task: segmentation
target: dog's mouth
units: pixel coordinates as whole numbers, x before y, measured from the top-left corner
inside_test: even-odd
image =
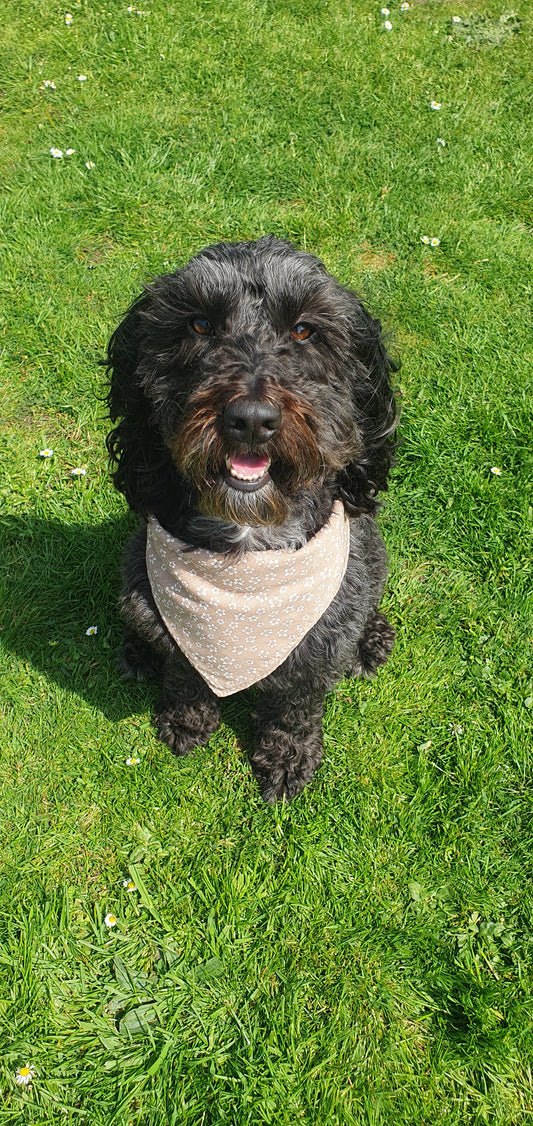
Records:
[[[263,487],[270,480],[269,469],[272,461],[268,456],[249,451],[245,453],[229,455],[225,460],[225,469],[223,473],[224,480],[233,488],[246,492],[253,492]]]

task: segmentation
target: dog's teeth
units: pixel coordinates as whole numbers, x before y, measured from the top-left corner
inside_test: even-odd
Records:
[[[262,479],[266,474],[270,464],[270,462],[259,472],[251,474],[252,473],[246,474],[236,470],[232,464],[231,460],[228,456],[226,459],[226,466],[232,476],[237,479],[248,482],[256,481]]]
[[[231,475],[236,478],[245,481],[252,481],[257,480],[262,478],[266,474],[262,473],[253,475],[247,475],[240,473],[236,472],[234,469],[230,468]]]

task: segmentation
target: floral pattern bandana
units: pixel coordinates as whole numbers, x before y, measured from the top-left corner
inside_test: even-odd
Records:
[[[347,567],[350,543],[350,525],[341,502],[336,500],[329,521],[308,543],[298,550],[274,550],[247,552],[237,558],[203,549],[191,549],[165,531],[154,517],[149,518],[146,553],[148,576],[157,608],[168,630],[182,651],[217,696],[224,697],[244,689],[261,680],[279,667],[321,617],[338,592]]]

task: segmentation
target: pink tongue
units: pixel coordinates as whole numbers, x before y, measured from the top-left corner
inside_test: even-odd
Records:
[[[234,455],[230,457],[231,467],[238,472],[246,474],[254,474],[262,471],[265,472],[269,464],[269,458],[264,455],[260,455],[250,452],[245,454]]]

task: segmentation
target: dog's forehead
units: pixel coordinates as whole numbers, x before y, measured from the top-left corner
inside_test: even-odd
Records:
[[[228,316],[252,315],[254,311],[270,314],[276,318],[286,312],[289,318],[313,303],[329,304],[334,291],[341,289],[318,260],[281,242],[263,248],[259,242],[247,244],[222,244],[206,250],[191,260],[185,271],[185,278],[193,298],[204,308],[214,308]]]

